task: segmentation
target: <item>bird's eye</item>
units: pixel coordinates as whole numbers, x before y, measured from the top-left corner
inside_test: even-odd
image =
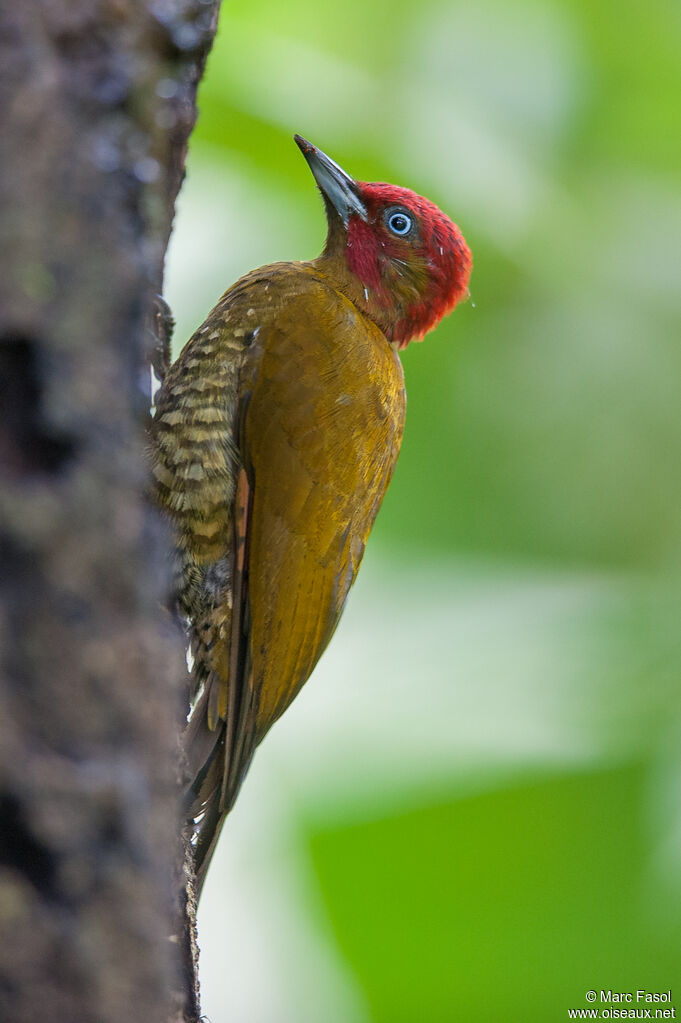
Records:
[[[389,212],[386,218],[388,227],[391,232],[398,236],[406,236],[411,230],[413,221],[411,216],[401,210]]]

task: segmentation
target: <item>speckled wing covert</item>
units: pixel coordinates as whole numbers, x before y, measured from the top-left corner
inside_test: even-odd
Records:
[[[205,872],[222,819],[233,803],[255,747],[297,694],[332,636],[360,564],[369,533],[392,474],[400,446],[406,410],[401,363],[381,331],[312,264],[290,263],[263,268],[243,278],[226,293],[171,368],[158,398],[154,427],[154,472],[159,503],[172,520],[176,539],[178,604],[188,623],[194,663],[194,704],[187,735],[189,763],[195,775],[191,813],[197,819],[197,867],[200,880]]]

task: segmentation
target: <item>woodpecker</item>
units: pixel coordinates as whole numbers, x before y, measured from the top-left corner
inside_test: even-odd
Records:
[[[191,705],[185,745],[192,779],[188,813],[193,827],[198,892],[201,887],[222,823],[234,802],[257,745],[304,685],[334,633],[363,556],[366,542],[393,473],[403,434],[406,397],[398,350],[423,337],[467,295],[472,259],[460,230],[435,204],[404,187],[354,180],[321,150],[296,134],[295,139],[310,168],[325,204],[328,230],[324,252],[312,261],[276,263],[250,272],[229,288],[168,370],[157,397],[151,440],[155,500],[170,522],[174,543],[178,609],[186,624],[193,663]]]

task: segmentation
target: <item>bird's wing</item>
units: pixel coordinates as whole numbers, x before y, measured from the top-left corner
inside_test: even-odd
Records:
[[[253,492],[248,530],[249,701],[253,711],[248,719],[249,735],[241,750],[241,764],[229,768],[236,783],[247,757],[306,681],[334,632],[361,561],[368,535],[392,475],[402,436],[405,402],[401,363],[378,329],[338,292],[317,281],[280,308],[275,322],[264,336],[256,365],[242,376],[242,401],[248,400],[243,422],[242,453]]]

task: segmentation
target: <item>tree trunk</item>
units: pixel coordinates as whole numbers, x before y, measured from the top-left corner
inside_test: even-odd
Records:
[[[161,288],[163,261],[195,111],[195,91],[215,29],[218,0],[24,0],[4,5],[0,14],[0,111],[3,160],[0,169],[0,470],[0,1018],[8,1023],[190,1020],[199,1014],[191,921],[184,920],[184,880],[180,842],[178,727],[183,711],[184,657],[179,634],[162,608],[167,596],[166,544],[161,525],[145,502],[144,428],[150,401],[148,362],[154,342],[150,301]]]

